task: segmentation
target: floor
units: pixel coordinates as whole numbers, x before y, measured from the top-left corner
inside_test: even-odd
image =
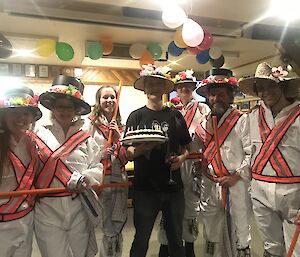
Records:
[[[127,223],[125,226],[123,235],[124,241],[123,253],[122,257],[128,257],[129,255],[130,248],[133,238],[134,234],[134,230],[132,218],[133,214],[132,208],[128,208],[128,214],[129,214]],[[252,224],[251,228],[252,240],[251,244],[252,252],[252,257],[261,257],[263,252],[263,245],[257,230],[255,224]],[[149,248],[148,252],[147,257],[157,257],[158,255],[159,244],[157,240],[157,231],[159,227],[159,223],[157,220],[149,243]],[[203,237],[199,236],[195,244],[195,249],[196,257],[202,257],[203,245]],[[32,257],[39,257],[41,256],[37,247],[36,242],[34,242],[33,249],[33,253]],[[96,235],[99,243],[101,236],[101,231],[97,230]],[[199,228],[202,232],[202,224],[201,222]]]

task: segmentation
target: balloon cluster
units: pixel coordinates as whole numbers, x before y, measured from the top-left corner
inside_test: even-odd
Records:
[[[139,59],[140,66],[150,64],[154,64],[154,61],[160,59],[162,55],[162,47],[157,43],[148,43],[147,45],[142,43],[135,43],[130,46],[129,51],[130,56],[134,59]]]
[[[174,40],[168,46],[168,53],[173,56],[176,57],[180,56],[185,50],[194,55],[196,55],[196,59],[198,63],[203,64],[210,62],[215,67],[219,67],[223,66],[225,61],[224,57],[220,48],[216,47],[211,47],[213,42],[213,38],[209,31],[203,28],[196,22],[189,18],[181,7],[175,5],[164,10],[162,14],[162,20],[165,25],[170,28],[177,28],[175,33]]]
[[[58,58],[63,61],[71,61],[74,57],[74,51],[73,47],[69,44],[65,42],[56,42],[55,40],[46,38],[44,39],[39,39],[36,43],[36,52],[39,56],[44,57],[48,57],[55,52]],[[113,48],[112,39],[108,36],[101,36],[99,42],[88,42],[86,46],[86,52],[89,58],[93,60],[97,60],[104,55],[108,55],[112,52]]]

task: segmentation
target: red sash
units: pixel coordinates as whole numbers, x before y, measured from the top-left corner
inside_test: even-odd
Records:
[[[39,155],[41,159],[44,164],[44,166],[37,179],[36,184],[37,188],[48,188],[50,185],[54,177],[55,177],[66,187],[69,180],[72,175],[72,173],[66,165],[61,161],[60,157],[65,156],[71,153],[78,145],[86,140],[89,136],[88,134],[81,130],[74,134],[62,145],[53,152],[39,137],[35,135],[35,139],[39,148]],[[69,192],[64,193],[52,194],[47,194],[47,196],[68,196],[73,194]]]
[[[187,128],[189,128],[194,118],[198,108],[198,102],[196,101],[194,101],[194,103],[192,107],[187,110],[184,116],[187,126]]]
[[[204,173],[210,180],[216,181],[216,178],[225,176],[230,175],[222,160],[222,165],[221,170],[219,169],[216,155],[217,151],[215,142],[213,136],[207,130],[203,128],[202,124],[196,128],[196,133],[202,140],[206,148],[203,154],[203,163],[205,167],[205,172]],[[241,116],[243,116],[241,112],[235,109],[232,109],[229,115],[218,129],[220,143],[219,141],[220,148],[221,147]],[[207,171],[207,167],[210,163],[213,167],[215,174],[214,176],[210,175]]]
[[[255,179],[275,183],[300,183],[300,177],[294,176],[286,161],[279,150],[278,146],[281,140],[291,125],[300,114],[300,107],[294,107],[287,117],[272,129],[269,128],[265,119],[265,112],[262,106],[259,109],[259,128],[260,134],[263,144],[252,166],[252,177]],[[264,168],[268,161],[276,173],[276,176],[272,176],[262,175]]]
[[[122,171],[125,171],[125,166],[127,162],[126,151],[124,147],[122,147],[120,141],[118,141],[118,142],[114,144],[114,156],[119,159],[121,166]],[[109,133],[109,129],[108,126],[102,124],[98,124],[97,123],[96,128],[104,137],[108,142]],[[105,170],[105,175],[110,175],[112,171],[111,172],[112,164],[110,158],[108,158],[107,167],[106,172]],[[121,126],[119,129],[121,133],[122,132],[125,130],[125,126]],[[104,160],[102,160],[101,162],[103,165]]]
[[[35,201],[34,196],[28,195],[24,195],[16,197],[10,197],[8,202],[0,206],[0,222],[15,220],[23,217],[29,213],[33,209]],[[34,153],[34,146],[31,149],[31,161],[27,167],[23,164],[19,158],[11,151],[9,153],[9,158],[14,170],[17,181],[19,185],[14,191],[23,190],[27,190],[34,189],[34,186],[35,170],[37,159]],[[30,206],[24,210],[18,211],[19,207],[26,201]]]

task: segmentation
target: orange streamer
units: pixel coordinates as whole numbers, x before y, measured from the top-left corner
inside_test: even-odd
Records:
[[[300,233],[300,225],[297,225],[290,245],[287,255],[287,257],[292,257],[297,241]]]

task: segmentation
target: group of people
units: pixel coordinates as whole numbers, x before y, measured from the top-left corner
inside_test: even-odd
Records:
[[[94,228],[100,227],[103,235],[100,245],[100,257],[122,257],[122,231],[127,219],[127,207],[128,187],[113,187],[113,183],[127,182],[125,167],[128,160],[134,161],[133,201],[133,214],[135,233],[129,257],[146,257],[150,237],[157,216],[162,213],[158,238],[160,245],[158,257],[195,257],[194,243],[199,233],[198,222],[202,218],[205,243],[203,253],[205,257],[251,257],[250,219],[253,213],[264,244],[264,257],[284,257],[290,245],[294,231],[300,224],[300,172],[296,164],[300,154],[300,109],[298,99],[300,79],[286,79],[287,72],[280,68],[272,68],[264,62],[258,66],[254,76],[241,79],[239,83],[230,70],[222,68],[212,68],[198,86],[192,70],[181,71],[172,80],[169,68],[145,65],[134,85],[136,89],[144,91],[147,96],[147,105],[132,112],[123,127],[119,111],[115,117],[117,90],[111,86],[103,86],[96,92],[96,103],[92,111],[90,105],[82,99],[84,84],[76,78],[62,75],[55,78],[49,90],[37,98],[31,89],[24,86],[5,91],[0,103],[0,192],[30,190],[42,193],[0,197],[0,252],[3,257],[31,257],[33,232],[36,238],[42,257],[94,257],[98,251]],[[121,140],[127,131],[136,130],[140,128],[161,130],[167,139],[163,142],[147,141],[123,146]],[[233,107],[234,96],[241,92],[261,98],[259,104],[246,114]],[[52,112],[49,124],[38,125],[34,124],[42,115],[38,102]],[[175,88],[177,96],[168,103],[163,103],[163,95],[172,92]],[[193,96],[193,91],[206,98],[206,104],[198,102]],[[300,241],[294,249],[294,257],[300,257]],[[102,184],[112,185],[100,189]],[[54,191],[62,187],[68,190]],[[80,117],[89,114],[87,118]]]
[[[116,90],[110,86],[100,88],[97,93],[95,106],[91,115],[86,120],[80,117],[91,112],[91,106],[82,99],[84,84],[74,77],[59,75],[53,82],[49,90],[37,98],[29,87],[22,86],[6,90],[0,101],[0,160],[0,192],[6,192],[24,190],[31,190],[37,194],[24,194],[20,196],[8,195],[0,198],[0,230],[1,238],[0,247],[1,257],[30,257],[32,250],[32,240],[34,232],[40,252],[43,257],[84,257],[95,256],[98,250],[95,234],[95,227],[99,226],[103,232],[100,256],[105,257],[111,256],[116,257],[122,255],[122,236],[121,232],[127,218],[127,187],[120,188],[114,187],[93,191],[93,187],[104,183],[111,184],[115,182],[126,182],[127,178],[124,167],[127,161],[125,150],[120,146],[120,138],[123,129],[119,114],[115,120],[113,116],[116,100]],[[43,115],[38,107],[38,102],[51,111],[51,118],[47,124],[39,125],[34,124]],[[108,143],[108,132],[112,131],[112,142]],[[68,189],[55,191],[58,188]]]

